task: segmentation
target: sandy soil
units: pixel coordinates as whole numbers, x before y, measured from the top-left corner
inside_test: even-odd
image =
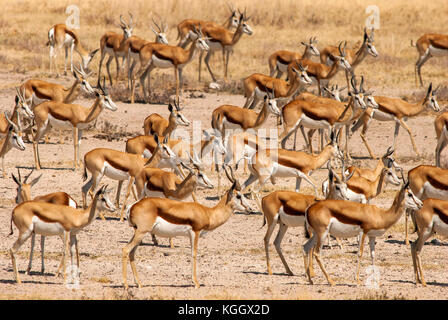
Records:
[[[26,275],[30,240],[21,249],[17,258],[23,284],[15,284],[9,251],[18,234],[15,228],[13,236],[9,236],[11,212],[15,205],[14,201],[16,186],[10,176],[19,165],[23,176],[34,166],[32,144],[26,143],[26,151],[13,150],[4,158],[8,175],[1,185],[0,202],[0,299],[116,299],[128,298],[141,299],[446,299],[448,283],[446,275],[446,241],[425,244],[422,256],[427,287],[415,286],[410,248],[404,244],[404,217],[381,238],[377,239],[376,264],[380,272],[380,289],[368,288],[370,257],[366,249],[362,263],[361,274],[364,284],[357,287],[354,280],[357,248],[355,239],[349,239],[342,250],[335,246],[324,249],[324,263],[338,285],[330,288],[320,270],[316,269],[315,285],[309,285],[305,277],[301,249],[304,237],[302,228],[289,229],[281,246],[295,276],[287,276],[272,244],[271,259],[274,276],[267,275],[263,239],[267,226],[261,228],[263,219],[261,214],[235,214],[224,225],[199,240],[198,275],[201,287],[195,290],[191,281],[191,262],[189,241],[185,238],[175,238],[175,248],[170,248],[168,239],[160,239],[160,246],[154,246],[148,234],[136,254],[138,272],[144,286],[141,290],[134,286],[131,271],[128,267],[128,280],[132,287],[126,292],[122,286],[121,250],[134,233],[128,222],[119,222],[116,214],[106,214],[107,221],[97,219],[78,235],[81,257],[81,276],[79,289],[68,289],[61,278],[55,276],[61,255],[62,242],[58,237],[46,238],[45,274],[40,273],[40,245],[37,237],[32,275]],[[34,196],[61,190],[66,191],[81,202],[82,170],[72,171],[73,144],[70,131],[64,132],[65,144],[57,144],[57,134],[54,130],[50,134],[51,143],[39,145],[43,169],[39,173],[34,172],[32,177],[44,174],[33,190]],[[423,158],[415,158],[408,135],[404,130],[400,130],[396,157],[399,163],[407,170],[421,164],[433,164],[433,152],[436,144],[433,123],[435,114],[428,114],[407,120]],[[106,120],[130,137],[140,132],[144,117],[154,112],[168,116],[167,105],[133,104],[117,102],[118,112],[103,111],[96,127],[102,129]],[[205,93],[203,98],[186,98],[184,113],[188,119],[202,121],[203,129],[209,128],[211,111],[223,103],[242,105],[244,101],[242,96],[212,93]],[[377,155],[383,153],[392,141],[394,128],[392,123],[372,122],[368,138]],[[0,77],[0,104],[2,112],[13,108],[14,86],[29,77],[23,75],[2,73]],[[110,141],[100,137],[97,129],[84,132],[81,147],[81,155],[97,147],[103,147],[124,150],[126,138]],[[367,158],[367,151],[356,133],[349,144],[356,164],[373,167],[376,161]],[[388,186],[386,192],[372,202],[382,207],[389,207],[397,190]],[[216,190],[206,191],[200,190],[197,195],[201,203],[211,206],[217,202]],[[266,185],[263,195],[278,188],[294,189],[294,179],[279,179],[276,186]],[[318,170],[312,175],[318,187],[327,174],[327,170]],[[116,183],[104,177],[103,183],[108,183],[115,192]],[[79,99],[78,104],[89,106],[92,99]],[[275,127],[275,119],[271,118],[265,126],[271,128]],[[312,193],[305,181],[302,186],[304,193]],[[216,173],[206,172],[215,184]],[[240,170],[237,175],[242,181],[246,175]],[[67,83],[66,79],[58,79],[61,83]]]

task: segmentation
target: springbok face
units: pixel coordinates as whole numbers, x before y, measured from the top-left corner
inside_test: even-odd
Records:
[[[238,27],[239,22],[238,15],[236,11],[237,10],[232,10],[231,15],[229,18],[231,22],[231,27],[236,28]]]
[[[335,136],[334,131],[331,132],[330,137],[330,141],[328,145],[330,145],[332,148],[332,156],[340,159],[343,160],[344,158],[342,150],[340,149],[337,143],[337,140],[338,142],[341,129]]]
[[[105,108],[112,111],[116,111],[118,109],[115,103],[114,103],[109,95],[107,88],[106,90],[105,77],[103,77],[103,84],[102,86],[99,80],[97,86],[99,90],[95,91],[95,93],[100,104],[102,108]]]
[[[125,38],[126,39],[132,36],[133,26],[133,17],[131,13],[129,13],[130,17],[129,23],[126,23],[123,19],[122,15],[120,15],[120,22],[119,26],[122,30]]]
[[[162,26],[162,27],[159,26],[154,19],[154,16],[152,19],[154,24],[158,29],[158,31],[157,31],[151,26],[152,31],[153,31],[156,36],[156,38],[155,42],[163,44],[168,44],[168,41],[166,36],[166,32],[168,28],[168,27],[164,21],[161,22]]]
[[[85,72],[85,68],[80,63],[80,68],[74,67],[73,74],[73,75],[78,83],[79,83],[81,87],[85,92],[90,94],[94,94],[95,92],[88,81],[88,77],[92,76],[92,72],[87,73]]]
[[[300,83],[307,84],[312,84],[312,80],[311,79],[308,75],[307,72],[308,66],[304,67],[300,64],[298,64],[298,69],[294,68],[294,67],[292,68],[296,75],[296,79],[298,79]]]
[[[25,98],[25,89],[21,94],[20,89],[16,88],[17,94],[15,100],[17,111],[20,114],[28,118],[34,118],[34,114],[31,110],[27,101]]]
[[[212,144],[212,148],[214,152],[221,154],[225,154],[226,153],[226,149],[224,145],[222,140],[221,135],[217,130],[211,133],[207,132],[209,131],[203,130],[203,132],[205,136],[205,140],[210,140]]]
[[[378,109],[379,107],[379,106],[375,99],[373,95],[370,95],[364,94],[366,105],[368,107],[370,107],[374,109]]]
[[[11,126],[9,130],[10,130],[10,135],[9,142],[11,146],[19,150],[24,151],[25,149],[25,145],[22,138],[22,134],[21,130],[18,129],[17,126]]]
[[[211,181],[206,175],[206,174],[201,171],[203,170],[197,170],[196,174],[198,186],[208,189],[213,189],[214,187],[214,186]]]
[[[327,168],[329,171],[329,176],[328,183],[329,193],[331,193],[331,198],[333,199],[352,200],[349,193],[347,185],[347,181],[354,175],[354,170],[347,178],[344,170],[344,166],[342,172],[342,179],[336,174],[334,172],[331,166],[330,162],[327,163]],[[325,195],[328,199],[329,194]]]
[[[13,181],[17,184],[17,188],[16,192],[17,192],[15,199],[16,204],[19,204],[25,201],[28,201],[32,200],[31,197],[31,187],[35,185],[39,180],[41,178],[42,174],[28,183],[27,182],[28,179],[34,170],[33,168],[30,173],[25,178],[23,182],[21,180],[20,168],[17,168],[18,172],[18,178],[13,174],[11,174],[12,176]]]
[[[374,45],[374,32],[373,28],[372,28],[370,37],[367,34],[367,32],[365,28],[364,31],[364,38],[365,46],[367,53],[373,56],[374,57],[378,57],[378,53]]]
[[[401,182],[397,175],[389,168],[385,168],[385,179],[386,185],[389,184],[396,186],[400,185]]]
[[[99,192],[98,201],[98,205],[97,210],[99,211],[103,211],[105,210],[109,212],[115,212],[116,210],[116,208],[109,198],[107,189],[107,185],[106,185],[97,192]]]
[[[89,66],[96,53],[100,50],[99,49],[95,49],[85,56],[82,56],[82,68],[85,70],[89,70]]]
[[[170,103],[168,107],[168,108],[170,112],[170,117],[173,117],[175,121],[176,125],[184,126],[188,126],[192,123],[180,112],[183,108],[181,109],[178,104],[179,103],[175,103],[174,106]]]
[[[306,47],[305,51],[310,53],[313,56],[319,56],[320,54],[320,53],[316,46],[314,45],[318,43],[315,37],[311,37],[308,44],[302,41],[301,44],[305,46]]]
[[[366,109],[367,107],[365,100],[363,85],[364,79],[362,75],[361,78],[361,83],[357,89],[356,79],[355,75],[352,75],[352,77],[350,81],[351,86],[351,90],[349,90],[348,95],[352,98],[353,102],[353,106],[356,108]]]
[[[326,87],[322,88],[328,93],[331,98],[337,101],[341,102],[340,93],[347,87],[345,86],[339,89],[338,85],[332,85],[332,87],[330,88]]]
[[[427,104],[433,111],[438,112],[440,111],[440,108],[438,103],[436,94],[439,88],[440,88],[440,84],[435,90],[432,90],[432,83],[431,83],[428,88],[426,99],[427,100]]]
[[[420,210],[423,205],[423,202],[415,196],[411,189],[409,187],[409,183],[407,183],[404,188],[404,207],[407,209],[416,210]]]
[[[167,135],[161,143],[157,135],[154,135],[154,138],[158,146],[159,151],[161,159],[167,159],[176,160],[176,163],[180,163],[180,161],[179,159],[174,152],[168,145],[168,137]]]

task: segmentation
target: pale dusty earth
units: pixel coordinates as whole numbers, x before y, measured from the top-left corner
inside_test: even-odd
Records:
[[[7,176],[0,185],[0,298],[5,299],[446,299],[448,293],[447,262],[448,242],[441,238],[424,246],[422,256],[427,287],[415,286],[410,248],[404,244],[404,217],[382,237],[377,239],[376,260],[380,278],[379,289],[369,287],[371,273],[368,249],[365,250],[361,268],[362,286],[356,287],[355,282],[356,252],[357,248],[355,239],[348,239],[341,251],[332,240],[332,247],[324,247],[323,260],[329,273],[337,282],[336,286],[330,287],[316,264],[315,284],[310,286],[305,278],[301,248],[305,238],[303,228],[288,229],[281,248],[295,276],[288,276],[272,244],[270,250],[273,275],[267,275],[263,238],[266,231],[261,213],[235,214],[222,226],[199,240],[198,267],[199,289],[194,289],[191,279],[190,241],[186,238],[174,238],[175,248],[170,248],[168,239],[160,239],[160,246],[154,246],[148,234],[136,254],[137,268],[144,288],[138,289],[134,284],[132,274],[128,266],[128,280],[131,286],[127,292],[122,288],[121,250],[132,236],[133,230],[126,221],[120,222],[117,214],[106,214],[106,222],[98,218],[78,235],[81,273],[79,288],[68,288],[61,277],[55,275],[61,257],[62,241],[57,237],[46,238],[45,274],[40,274],[40,238],[36,237],[36,247],[31,275],[26,275],[30,241],[23,245],[17,257],[18,266],[23,284],[15,284],[9,251],[18,234],[14,226],[14,235],[9,236],[11,212],[15,205],[16,186],[10,176],[19,166],[24,177],[34,166],[32,143],[26,143],[26,151],[11,150],[5,157]],[[154,112],[168,116],[167,105],[117,102],[118,112],[105,111],[100,115],[96,130],[89,130],[84,133],[81,146],[81,156],[96,147],[103,147],[124,150],[126,139],[142,132],[143,118]],[[44,174],[32,191],[35,196],[57,191],[65,191],[81,202],[82,170],[72,171],[73,147],[71,131],[64,132],[65,142],[58,145],[57,131],[50,131],[50,144],[39,144],[43,169],[32,174],[32,178]],[[435,113],[427,113],[416,118],[407,120],[423,158],[415,158],[407,132],[400,130],[395,157],[406,171],[420,164],[433,164],[436,141],[433,125]],[[210,128],[211,110],[223,104],[243,105],[243,96],[212,92],[207,93],[187,91],[183,95],[184,115],[191,120],[201,120],[203,129]],[[377,154],[383,154],[392,142],[394,127],[392,123],[373,122],[369,130],[368,139]],[[0,111],[9,111],[13,108],[14,87],[32,75],[0,73]],[[357,165],[373,167],[377,161],[370,159],[357,132],[350,141],[351,151]],[[381,207],[389,207],[397,189],[388,185],[386,191],[372,202]],[[263,188],[263,196],[276,189],[294,189],[294,179],[278,179],[275,187],[269,183]],[[217,194],[215,189],[197,192],[200,203],[211,206],[217,203]],[[119,140],[106,141],[104,131],[105,120],[112,124],[112,129],[124,133]],[[327,169],[316,170],[312,177],[319,187],[327,173]],[[115,195],[116,182],[104,177],[102,183],[107,183]],[[77,99],[78,104],[89,106],[94,98]],[[313,193],[309,185],[302,181],[302,193]],[[379,92],[395,95],[392,89],[372,88]],[[275,128],[276,120],[271,117],[264,127]],[[63,77],[52,81],[68,84],[71,79]],[[215,186],[217,180],[215,172],[207,172]],[[236,173],[242,182],[246,176],[241,169]],[[258,211],[255,202],[250,200],[254,210]],[[299,134],[299,148],[304,147]],[[416,234],[411,234],[411,240],[416,239]],[[442,110],[446,102],[440,102]],[[230,183],[225,179],[226,187]]]

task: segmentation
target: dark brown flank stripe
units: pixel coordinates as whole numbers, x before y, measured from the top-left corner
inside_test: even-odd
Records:
[[[32,89],[36,96],[40,99],[46,99],[50,100],[53,98],[50,96],[48,96],[39,91],[35,86],[32,86]]]
[[[115,46],[107,41],[106,42],[106,47],[111,48],[112,48],[114,47]]]
[[[52,112],[50,113],[52,117],[56,118],[57,120],[66,121],[70,121],[70,120],[64,117],[63,116],[56,113],[52,113]]]
[[[154,50],[153,53],[156,57],[162,60],[167,60],[174,64],[173,60],[169,57],[163,55],[158,52],[159,51]]]
[[[444,50],[448,50],[446,47],[440,46],[437,42],[437,41],[430,40],[430,45],[431,45],[436,48],[439,49]]]
[[[351,218],[337,211],[332,210],[331,212],[333,217],[334,217],[340,222],[346,224],[356,225],[361,226],[362,222],[356,219]]]
[[[448,190],[448,185],[446,185],[441,183],[436,179],[430,175],[428,173],[427,177],[427,181],[434,187],[441,190]]]
[[[300,166],[297,166],[299,165],[290,158],[292,157],[282,157],[279,152],[277,158],[278,156],[277,162],[281,165],[286,166],[291,168],[295,168],[299,170],[304,169]],[[301,154],[296,154],[299,155]]]
[[[108,158],[104,160],[106,161],[115,168],[119,170],[121,170],[125,172],[128,172],[128,168],[126,168],[120,165],[119,162],[115,161],[114,158],[109,158],[108,156]]]
[[[293,216],[304,216],[306,211],[298,210],[292,206],[289,205],[287,201],[286,203],[283,204],[283,211],[287,214]]]
[[[259,81],[257,81],[257,85],[258,89],[264,92],[271,92],[272,90],[272,86],[269,85],[269,83],[263,83]]]
[[[146,184],[146,188],[150,190],[151,191],[156,191],[163,192],[164,190],[157,185],[155,185],[152,181],[151,176],[150,179],[147,180]]]
[[[130,46],[132,52],[135,53],[139,53],[139,48],[135,48],[134,46]]]
[[[158,216],[167,221],[174,224],[183,225],[189,225],[193,227],[193,222],[189,219],[183,219],[179,217],[173,216],[175,215],[170,215],[168,212],[162,211],[159,209],[157,213]]]
[[[291,62],[287,61],[280,56],[282,55],[278,55],[277,57],[277,61],[281,63],[282,64],[287,65]]]
[[[434,206],[434,211],[439,217],[443,222],[443,223],[448,224],[448,217],[446,213],[438,208],[437,206]]]
[[[332,124],[330,120],[329,122],[329,119],[327,119],[323,118],[316,113],[313,112],[308,110],[303,110],[303,111],[307,117],[308,117],[314,120],[319,121],[324,120],[330,123],[331,124]]]
[[[347,184],[347,185],[349,188],[351,190],[356,193],[360,194],[364,194],[364,189],[361,188],[355,185],[350,184],[350,179]]]

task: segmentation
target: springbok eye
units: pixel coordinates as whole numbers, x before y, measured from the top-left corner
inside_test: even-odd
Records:
[[[241,195],[237,195],[236,197],[237,199],[241,199]]]

